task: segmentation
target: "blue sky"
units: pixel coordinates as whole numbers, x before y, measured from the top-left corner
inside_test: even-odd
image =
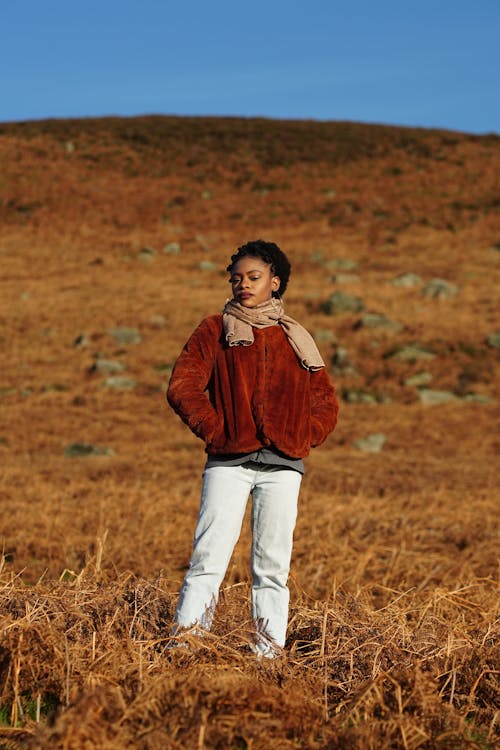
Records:
[[[0,16],[0,121],[64,117],[152,114],[265,116],[273,118],[347,120],[445,128],[477,133],[500,132],[500,0],[290,0],[286,1],[166,0],[78,0],[3,0]]]

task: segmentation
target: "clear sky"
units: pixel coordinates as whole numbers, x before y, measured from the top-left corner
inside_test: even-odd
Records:
[[[446,128],[477,133],[500,132],[500,0],[176,0],[3,0],[0,12],[0,121],[64,117],[152,114],[264,116],[275,118],[345,120]]]

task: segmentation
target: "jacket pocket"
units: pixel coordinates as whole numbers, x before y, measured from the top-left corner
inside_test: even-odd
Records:
[[[210,439],[206,441],[207,447],[209,449],[218,449],[223,448],[226,442],[226,438],[224,426],[224,421],[223,417],[218,416],[218,420],[213,434]]]

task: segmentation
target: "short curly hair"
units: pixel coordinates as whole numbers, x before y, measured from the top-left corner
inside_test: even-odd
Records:
[[[231,261],[226,270],[230,273],[237,262],[243,258],[248,256],[258,258],[271,266],[271,272],[280,279],[280,288],[275,292],[273,292],[273,296],[278,297],[282,296],[286,290],[291,271],[291,265],[285,253],[281,250],[277,244],[259,239],[247,243],[238,248],[237,252],[231,256]]]

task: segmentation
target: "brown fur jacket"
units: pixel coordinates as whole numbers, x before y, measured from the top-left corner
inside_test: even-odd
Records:
[[[334,428],[337,420],[338,403],[325,367],[312,373],[301,366],[280,325],[253,330],[255,339],[253,345],[229,347],[225,341],[221,314],[204,319],[186,343],[174,367],[167,392],[168,402],[193,433],[206,442],[206,452],[218,455],[253,452],[264,446],[271,447],[292,458],[307,457],[311,447],[319,446]]]

